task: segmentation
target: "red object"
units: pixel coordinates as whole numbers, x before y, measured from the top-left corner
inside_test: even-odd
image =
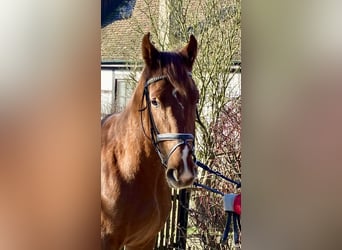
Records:
[[[241,194],[238,194],[235,198],[234,200],[233,207],[235,213],[241,215]]]

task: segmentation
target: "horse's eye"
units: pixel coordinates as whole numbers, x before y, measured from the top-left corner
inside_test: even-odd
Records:
[[[159,105],[159,104],[156,98],[154,98],[151,100],[151,104],[155,107],[158,107]]]

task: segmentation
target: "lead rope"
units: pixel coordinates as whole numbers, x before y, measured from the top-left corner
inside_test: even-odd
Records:
[[[223,233],[221,240],[221,244],[226,244],[227,242],[228,235],[230,231],[231,227],[231,219],[233,216],[233,225],[234,239],[234,243],[235,245],[239,245],[239,232],[241,232],[240,215],[230,211],[228,211],[227,214],[227,219],[224,232]],[[235,184],[236,184],[236,188],[240,188],[241,187],[241,183],[230,179],[224,176],[224,175],[217,171],[215,171],[211,169],[207,166],[199,161],[195,161],[196,165],[209,172],[226,180]],[[194,186],[203,188],[214,193],[224,196],[224,193],[214,188],[195,182]],[[197,120],[196,120],[201,127],[205,130],[206,130],[205,126],[202,122],[200,118],[198,109],[196,107],[196,112]]]
[[[234,224],[233,225],[234,241],[235,246],[238,246],[239,244],[239,234],[241,231],[240,215],[231,211],[228,211],[227,214],[227,219],[224,232],[221,239],[221,244],[225,244],[227,243],[228,235],[231,230],[231,224]],[[233,219],[233,223],[232,222],[232,218]]]
[[[239,237],[241,230],[240,216],[239,214],[234,212],[235,211],[226,211],[227,217],[225,228],[223,234],[221,238],[221,244],[223,244],[223,245],[227,244],[228,236],[229,232],[231,232],[231,224],[233,227],[234,242],[235,246],[239,246]],[[214,188],[195,182],[193,185],[197,187],[203,188],[209,191],[220,195],[223,197],[226,195],[224,193]]]
[[[227,219],[224,231],[221,240],[221,244],[225,244],[227,243],[228,235],[231,230],[231,223],[233,226],[234,241],[235,247],[239,246],[239,237],[241,230],[240,217],[241,216],[233,211],[228,210],[224,209],[227,213]],[[225,176],[221,173],[213,170],[206,165],[198,161],[196,161],[196,165],[209,172],[219,177],[236,185],[236,189],[241,187],[241,182],[238,182],[231,179]],[[207,190],[220,195],[223,197],[226,195],[224,193],[214,188],[195,182],[194,186],[203,188]],[[233,222],[232,224],[232,220],[233,218]]]

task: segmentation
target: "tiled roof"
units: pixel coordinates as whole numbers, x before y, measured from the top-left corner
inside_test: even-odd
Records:
[[[147,0],[134,0],[132,1],[125,1],[108,15],[106,17],[101,29],[101,58],[102,62],[118,60],[130,60],[140,55],[141,47],[141,41],[144,33],[151,31],[151,23],[148,17],[144,13],[147,9],[147,4],[151,4],[153,6],[152,11],[152,16],[158,17],[159,9],[159,1]]]
[[[167,0],[122,0],[120,5],[117,5],[112,11],[106,12],[108,13],[103,20],[101,31],[101,62],[126,61],[136,61],[137,57],[141,59],[141,42],[143,35],[150,31],[152,34],[152,41],[156,30],[160,33],[159,17],[163,15],[165,19],[165,13],[160,15],[160,10],[163,11],[163,9],[160,5],[166,4]],[[210,21],[204,16],[205,7],[204,2],[193,0],[189,0],[186,5],[189,17],[184,25],[187,25],[189,32],[192,30],[197,30],[195,33],[202,29],[206,29],[206,25],[210,25]],[[169,40],[173,39],[172,43],[178,43],[182,44],[186,41],[187,37],[179,37],[176,25],[169,24]],[[222,18],[226,18],[230,11],[235,11],[226,7],[217,12]],[[233,61],[241,61],[240,49],[233,55]],[[175,10],[171,10],[170,16],[166,18],[171,24]],[[151,21],[148,16],[153,17],[156,27],[152,27]],[[237,38],[236,43],[240,44],[240,38]],[[222,5],[228,5],[229,0]],[[190,20],[196,20],[195,24]]]

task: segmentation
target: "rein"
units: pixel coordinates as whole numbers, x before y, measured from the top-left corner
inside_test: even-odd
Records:
[[[145,97],[146,103],[146,107],[139,110],[141,113],[141,123],[142,121],[142,111],[147,110],[151,127],[150,128],[150,133],[151,137],[147,136],[144,127],[143,128],[145,136],[146,136],[151,140],[154,147],[159,157],[164,168],[167,168],[168,161],[175,150],[180,146],[184,145],[188,145],[193,153],[194,163],[196,160],[193,149],[194,147],[194,135],[187,133],[160,133],[155,123],[151,109],[151,102],[149,94],[149,90],[148,87],[152,84],[164,79],[168,79],[167,75],[160,75],[162,76],[153,77],[147,80],[144,86],[144,90],[142,98],[142,103]],[[161,151],[158,143],[166,141],[178,141],[172,148],[169,153],[165,157]],[[191,77],[192,76],[191,72],[188,72],[188,76]],[[188,144],[192,142],[192,145]],[[142,125],[143,127],[143,122]]]
[[[209,172],[219,177],[236,185],[236,188],[240,188],[241,187],[241,183],[233,180],[225,176],[221,173],[219,171],[215,171],[210,168],[206,165],[198,161],[195,161],[196,165]]]
[[[224,209],[227,213],[227,216],[225,228],[223,234],[221,238],[221,244],[225,244],[227,243],[228,235],[230,231],[231,225],[233,226],[234,237],[234,241],[235,245],[239,245],[239,231],[241,231],[240,216],[241,215],[236,213],[233,211]],[[236,185],[236,189],[241,187],[241,182],[238,182],[228,178],[221,173],[213,170],[206,165],[198,161],[196,161],[196,165],[209,172],[219,177]],[[208,191],[218,194],[223,198],[225,204],[225,194],[222,192],[216,189],[200,183],[197,181],[192,184],[196,187],[203,188],[207,190]]]

